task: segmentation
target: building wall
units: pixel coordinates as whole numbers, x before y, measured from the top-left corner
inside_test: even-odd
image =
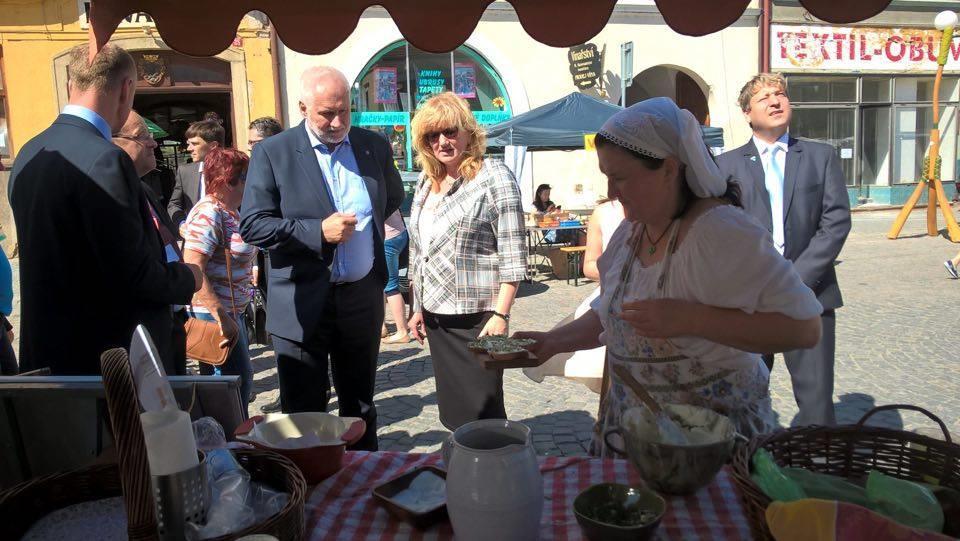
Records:
[[[759,39],[755,1],[740,22],[723,31],[697,38],[679,35],[664,24],[653,2],[621,2],[607,26],[589,42],[606,49],[603,70],[604,93],[592,89],[584,92],[617,103],[620,97],[620,42],[634,41],[633,75],[653,66],[666,65],[683,70],[699,82],[708,99],[712,126],[724,128],[726,148],[738,146],[749,137],[749,128],[735,105],[740,86],[757,71]],[[486,58],[503,79],[514,116],[577,91],[570,74],[566,48],[555,48],[537,42],[524,31],[510,5],[496,2],[489,7],[480,23],[466,43]],[[359,22],[356,29],[340,47],[325,55],[304,55],[282,47],[281,66],[284,112],[289,126],[301,120],[298,108],[299,75],[308,66],[322,64],[338,67],[352,82],[375,54],[387,45],[403,38],[387,13],[379,8],[369,8]],[[578,200],[573,193],[577,183],[596,198],[606,193],[606,180],[598,173],[596,153],[581,150],[565,152],[529,152],[525,156],[508,154],[505,159],[514,169],[522,172],[520,182],[525,203],[532,201],[532,192],[538,183],[550,183],[553,187],[552,200],[568,208],[583,206],[566,202]]]
[[[14,160],[19,148],[51,124],[66,100],[64,53],[73,46],[87,42],[89,32],[81,24],[81,14],[79,0],[21,0],[16,3],[4,2],[0,9],[0,44],[3,56],[3,74],[7,95],[8,126]],[[235,45],[219,56],[237,66],[233,79],[235,142],[238,148],[246,149],[246,123],[259,116],[278,115],[274,63],[271,53],[270,36],[263,16],[249,15],[242,20]],[[151,24],[122,24],[111,40],[129,48],[152,49],[168,49]],[[2,243],[9,255],[16,243],[15,229],[7,211],[7,176],[0,174],[0,222],[8,239]]]
[[[898,81],[932,80],[937,68],[935,57],[939,44],[938,32],[933,28],[934,17],[942,10],[956,10],[960,4],[955,1],[894,1],[879,15],[852,25],[833,25],[809,16],[795,0],[773,0],[773,27],[770,52],[773,68],[787,74],[796,121],[799,109],[850,109],[854,118],[852,144],[833,143],[847,148],[838,151],[848,177],[848,193],[851,205],[902,205],[914,191],[919,174],[912,174],[912,169],[920,167],[925,148],[909,146],[925,143],[929,129],[915,112],[914,107],[929,110],[932,100],[892,91],[890,99],[865,98],[861,96],[833,100],[797,99],[802,85],[823,81],[847,79],[861,81],[893,78]],[[955,181],[960,180],[960,151],[956,118],[959,93],[946,91],[941,101],[942,178],[948,200],[956,191]],[[891,115],[878,136],[873,132],[867,133],[866,110],[875,115],[883,109],[891,109]],[[944,70],[944,88],[956,89],[960,66],[956,54],[950,54]],[[863,158],[869,145],[872,154],[881,154],[883,163],[866,163]],[[912,129],[895,129],[897,118],[908,126],[913,123],[925,126]],[[795,135],[807,137],[811,136],[796,129]],[[926,189],[919,204],[926,204]],[[866,174],[877,170],[881,171],[880,175]]]

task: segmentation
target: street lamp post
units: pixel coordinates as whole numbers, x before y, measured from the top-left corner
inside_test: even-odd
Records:
[[[952,242],[960,242],[960,228],[953,216],[951,208],[946,198],[937,167],[940,154],[939,109],[939,95],[943,70],[946,63],[958,18],[954,11],[943,11],[937,15],[934,22],[937,29],[941,31],[940,49],[937,60],[938,64],[933,91],[933,124],[930,134],[930,146],[928,158],[926,179],[921,181],[900,212],[887,235],[889,239],[896,239],[901,231],[909,215],[922,195],[925,183],[928,192],[927,215],[928,236],[936,236],[939,232],[937,225],[936,206],[940,207],[945,219],[949,237]]]

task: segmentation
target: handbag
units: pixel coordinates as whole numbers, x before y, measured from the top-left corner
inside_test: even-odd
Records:
[[[205,321],[190,316],[184,325],[186,336],[186,357],[215,366],[223,365],[226,361],[235,344],[229,344],[226,348],[219,346],[222,339],[219,323],[212,321]],[[230,239],[227,233],[225,221],[221,215],[221,236],[224,241],[223,249],[224,249],[227,272],[227,276],[231,299],[231,315],[236,316],[236,311],[232,280]],[[244,323],[237,322],[238,326]]]

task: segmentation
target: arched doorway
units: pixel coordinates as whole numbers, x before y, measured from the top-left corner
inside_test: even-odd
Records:
[[[418,104],[433,94],[451,90],[467,100],[480,125],[492,125],[511,117],[511,104],[501,77],[489,62],[475,50],[467,46],[462,46],[449,53],[432,53],[420,50],[401,39],[382,49],[370,59],[355,79],[352,89],[353,107],[353,124],[383,133],[391,142],[397,167],[402,171],[413,171],[415,167],[412,152],[412,143],[409,137],[411,116],[416,110]]]
[[[697,119],[700,124],[706,126],[710,126],[710,117],[707,96],[703,85],[680,68],[662,65],[649,68],[633,78],[632,84],[626,89],[626,105],[628,106],[643,100],[656,97],[667,97],[673,99],[680,108],[689,110]]]

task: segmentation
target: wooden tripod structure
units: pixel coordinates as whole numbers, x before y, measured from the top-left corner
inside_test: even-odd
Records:
[[[907,219],[922,195],[924,188],[928,190],[927,217],[927,231],[929,236],[937,236],[939,232],[936,212],[938,205],[944,216],[950,241],[955,243],[960,241],[960,227],[953,215],[942,185],[937,164],[940,154],[939,105],[939,94],[943,70],[954,34],[954,28],[952,26],[942,30],[940,53],[938,57],[938,63],[933,92],[933,127],[930,133],[931,144],[928,156],[927,173],[926,178],[921,180],[898,215],[887,235],[888,239],[897,239]]]

